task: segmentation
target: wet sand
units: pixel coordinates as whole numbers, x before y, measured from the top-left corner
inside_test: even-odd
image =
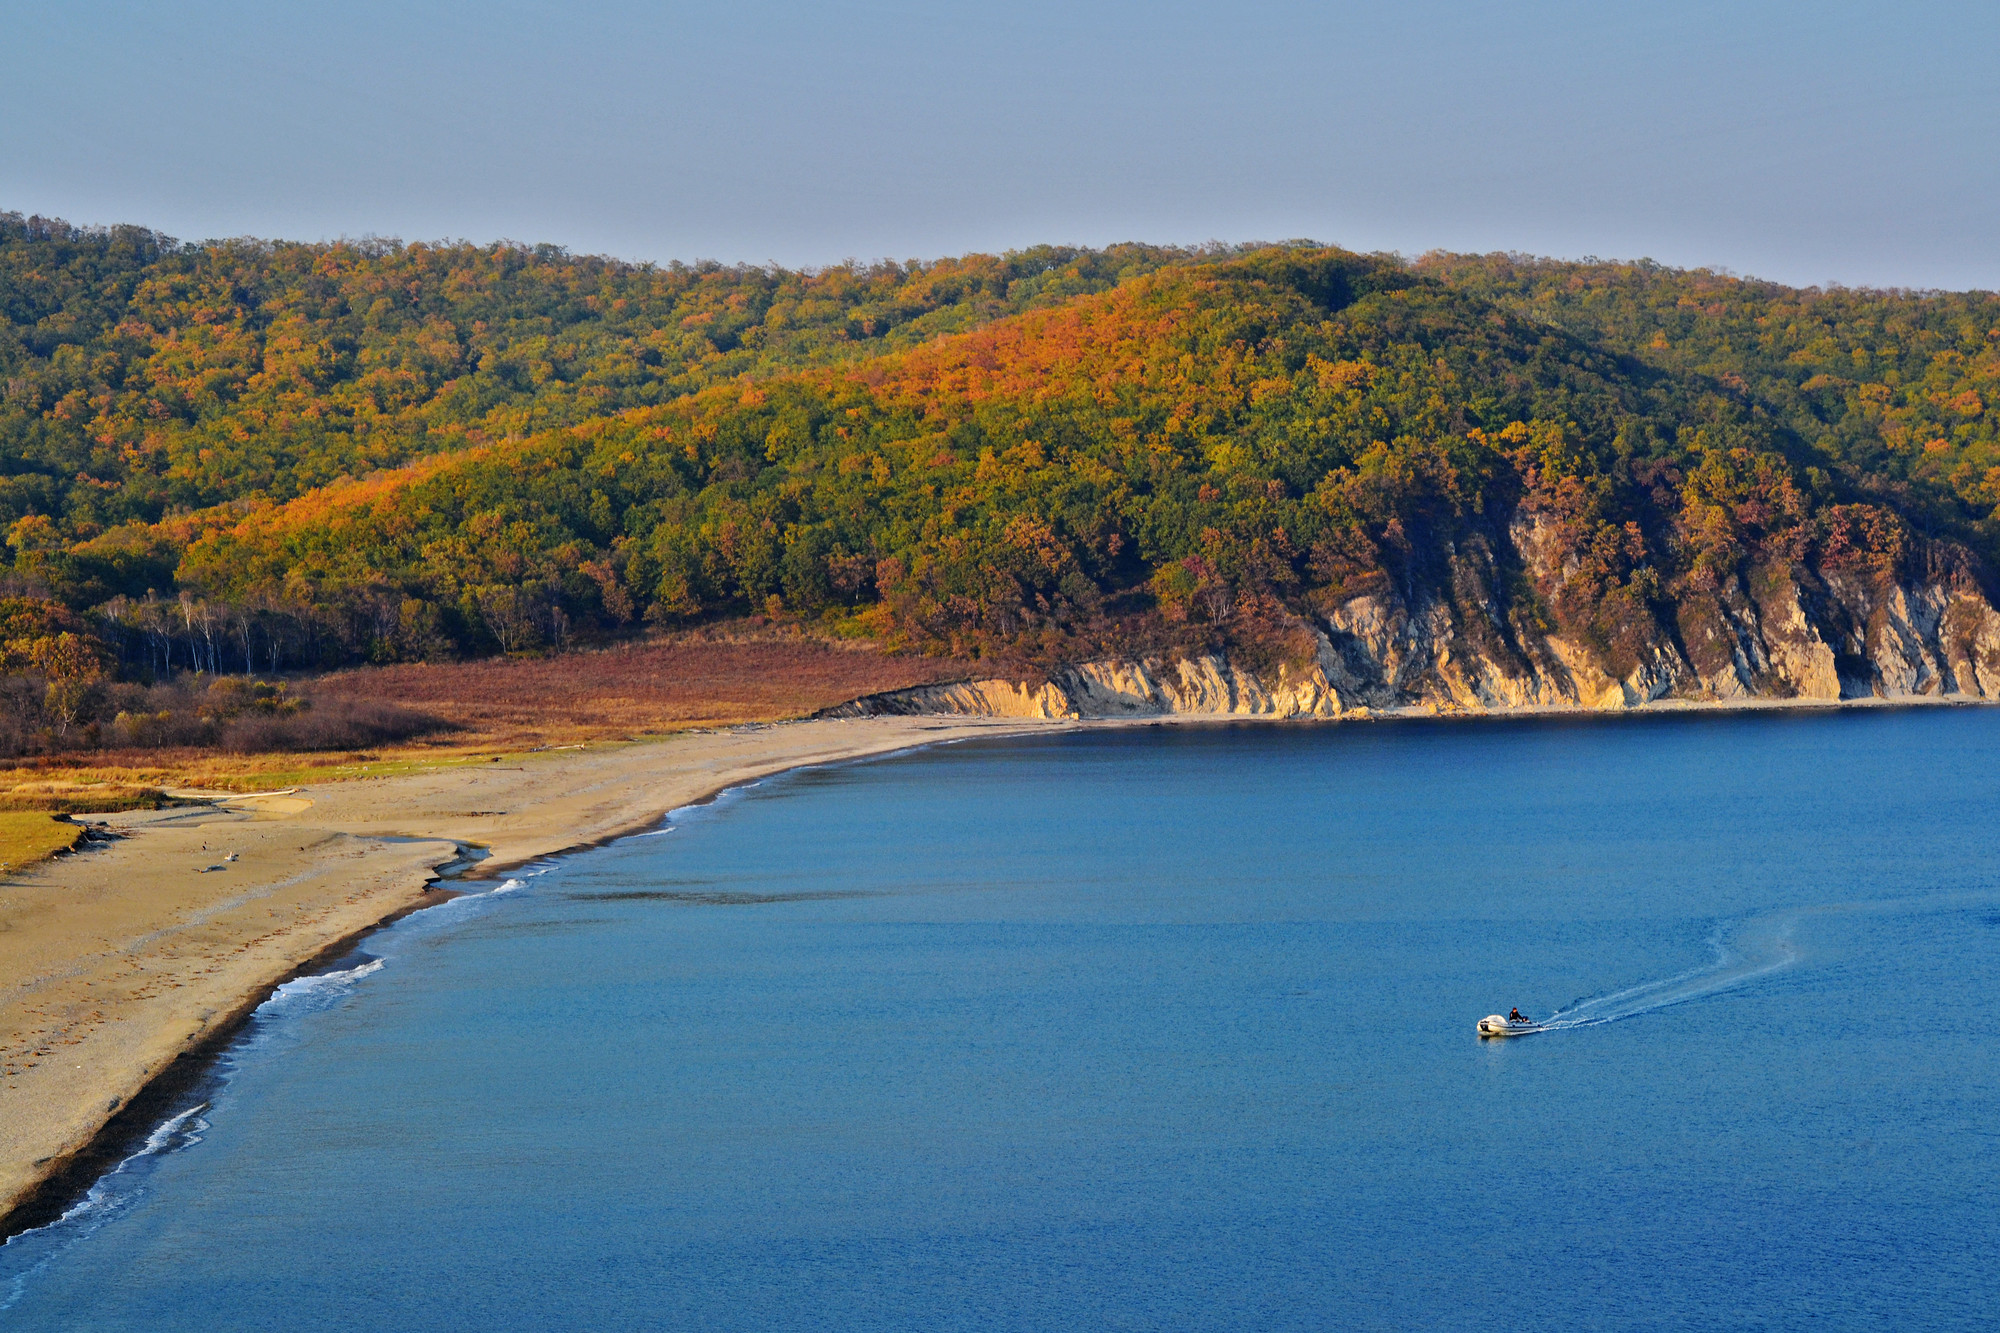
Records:
[[[1059,729],[1075,723],[1020,719],[910,717],[809,721],[540,754],[407,776],[336,783],[200,806],[85,818],[124,835],[0,881],[0,1217],[12,1212],[86,1148],[115,1113],[168,1068],[247,1014],[282,980],[329,949],[438,895],[425,887],[470,844],[487,851],[480,875],[647,827],[669,810],[776,771],[956,739]]]

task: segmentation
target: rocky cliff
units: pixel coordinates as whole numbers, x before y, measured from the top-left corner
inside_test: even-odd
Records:
[[[833,710],[835,715],[937,713],[1051,717],[1107,717],[1184,714],[1330,719],[1358,710],[1405,708],[1485,712],[1524,708],[1627,709],[1667,700],[1710,701],[1936,698],[2000,699],[2000,616],[1965,552],[1942,543],[1925,546],[1897,572],[1871,566],[1820,570],[1798,565],[1749,565],[1722,581],[1633,608],[1607,630],[1601,615],[1592,630],[1564,632],[1546,611],[1564,570],[1542,559],[1543,543],[1533,523],[1518,523],[1500,540],[1450,552],[1440,578],[1344,600],[1313,624],[1317,648],[1312,660],[1258,675],[1221,653],[1093,661],[1061,668],[1038,685],[993,678],[935,685],[868,697]]]

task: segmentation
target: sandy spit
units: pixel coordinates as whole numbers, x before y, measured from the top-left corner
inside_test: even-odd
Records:
[[[334,945],[425,901],[437,868],[458,858],[462,843],[488,849],[481,874],[648,827],[668,811],[774,772],[949,740],[1068,728],[1072,723],[1024,719],[910,717],[807,721],[517,758],[402,777],[334,783],[216,805],[101,817],[124,836],[0,882],[0,1219],[15,1210],[89,1145],[116,1112],[183,1055],[196,1050],[261,1003],[275,985]]]

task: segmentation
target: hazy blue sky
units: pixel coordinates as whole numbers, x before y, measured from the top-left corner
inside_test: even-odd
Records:
[[[1438,3],[1044,3],[578,4],[356,0],[316,6],[197,0],[171,5],[94,0],[0,0],[0,207],[90,222],[140,221],[179,236],[511,238],[634,257],[825,263],[847,257],[930,257],[1037,243],[1314,237],[1361,249],[1506,249],[1706,264],[1796,282],[2000,288],[2000,7],[1987,4]]]

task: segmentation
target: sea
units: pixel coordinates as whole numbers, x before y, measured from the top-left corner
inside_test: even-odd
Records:
[[[356,953],[280,988],[203,1078],[63,1217],[0,1247],[0,1330],[704,1330],[1540,1330],[1993,1328],[2000,1301],[2000,710],[1932,708],[1615,718],[1154,726],[984,740],[786,774],[674,813],[652,831],[487,880],[370,936]],[[1476,1021],[1518,1006],[1545,1031],[1486,1041]]]

